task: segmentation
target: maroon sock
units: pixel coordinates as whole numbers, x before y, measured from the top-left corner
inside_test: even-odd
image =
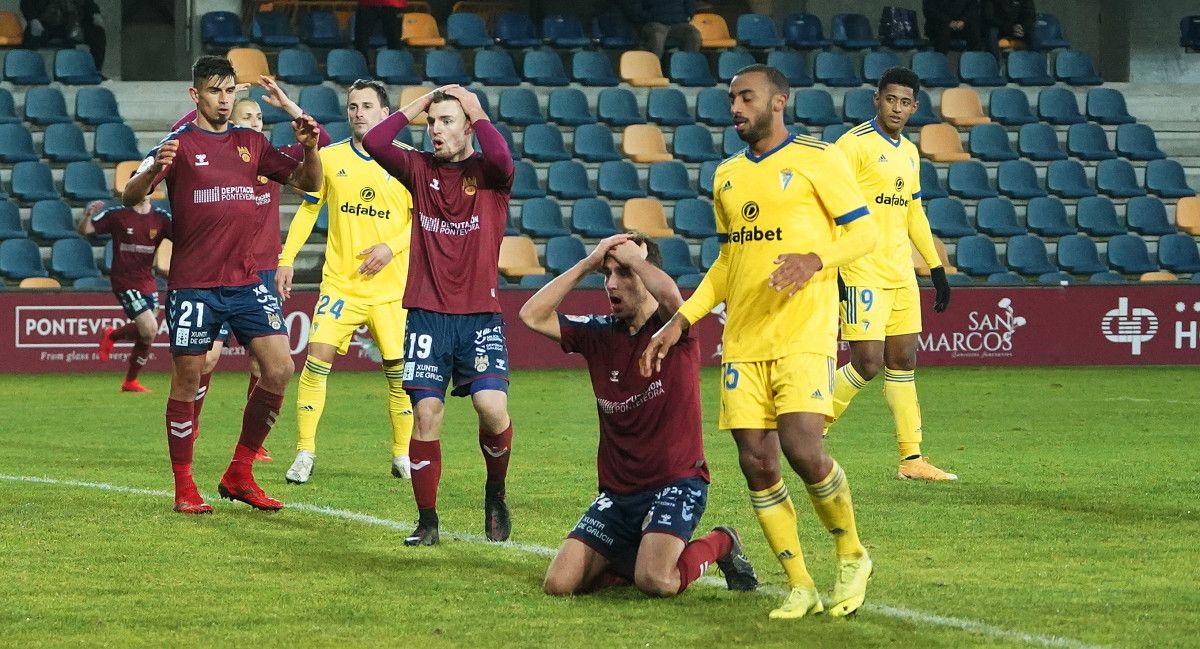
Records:
[[[685,591],[688,585],[703,575],[711,564],[731,551],[732,547],[732,538],[725,532],[718,530],[713,530],[704,536],[689,543],[681,554],[677,564],[680,577],[679,592]]]
[[[275,422],[283,401],[283,396],[269,392],[258,386],[251,393],[244,411],[242,430],[228,472],[249,475],[255,457]]]
[[[137,325],[135,321],[130,321],[125,324],[115,329],[110,336],[113,341],[137,341],[140,337]]]
[[[440,440],[424,441],[413,439],[410,444],[410,463],[413,489],[416,502],[419,509],[432,509],[436,507],[437,495],[442,466]]]
[[[193,402],[168,399],[166,411],[166,425],[168,448],[175,481],[177,499],[182,495],[181,491],[194,490],[191,474],[194,440]]]
[[[255,388],[260,378],[252,373],[249,375],[249,379],[247,389],[247,399],[249,399]]]
[[[135,381],[148,359],[150,346],[138,339],[133,348],[129,361],[129,365],[125,379],[126,382]]]
[[[487,470],[487,483],[493,485],[503,485],[506,478],[511,452],[511,446],[513,427],[510,419],[510,425],[500,434],[493,435],[481,427],[479,431],[479,444],[484,457]]]
[[[202,409],[212,376],[212,371],[201,375],[198,389],[197,390],[194,403],[194,413],[193,418],[195,426],[195,433],[197,437],[200,429],[200,417]]]

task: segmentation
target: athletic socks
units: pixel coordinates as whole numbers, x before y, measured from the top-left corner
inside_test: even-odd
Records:
[[[841,417],[853,399],[868,383],[853,367],[851,363],[846,363],[835,372],[835,378],[833,404],[833,422]]]
[[[732,550],[733,540],[728,533],[714,529],[704,536],[689,543],[682,552],[677,563],[680,581],[678,592],[682,592],[694,581],[703,575],[716,560],[728,554]]]
[[[485,461],[487,472],[487,484],[491,486],[504,484],[506,478],[511,452],[511,446],[513,427],[510,419],[508,427],[499,434],[491,434],[483,428],[479,428],[479,444]]]
[[[826,528],[834,538],[837,558],[841,560],[861,558],[865,553],[857,532],[849,484],[844,472],[838,463],[834,460],[832,470],[825,478],[816,484],[806,485],[812,503],[818,516]]]
[[[112,341],[137,341],[140,337],[137,325],[135,321],[130,321],[120,327],[113,330],[109,337]]]
[[[403,388],[403,365],[398,365],[391,368],[385,367],[384,371],[388,384],[388,409],[393,438],[392,449],[393,458],[409,455],[410,443],[414,419],[413,409],[409,395]]]
[[[174,476],[176,501],[188,497],[196,492],[192,476],[192,467],[194,440],[194,425],[193,402],[168,399],[165,417],[169,455]]]
[[[212,371],[201,375],[199,386],[196,393],[194,403],[194,412],[193,417],[195,425],[195,433],[198,437],[199,429],[200,415],[211,380],[212,376]]]
[[[297,397],[297,427],[298,433],[297,450],[305,450],[315,454],[316,450],[315,443],[316,432],[325,403],[328,376],[333,365],[310,356],[306,360],[298,382]]]
[[[235,449],[232,461],[226,475],[232,477],[250,477],[253,461],[276,420],[283,400],[283,396],[269,392],[257,386],[251,393],[244,411],[242,431]]]
[[[148,359],[150,349],[150,345],[143,342],[138,338],[135,343],[129,359],[129,365],[125,379],[126,382],[135,381]]]
[[[436,506],[438,488],[442,466],[440,440],[424,441],[413,439],[410,445],[410,461],[413,490],[418,510],[433,510]]]
[[[814,582],[806,567],[797,531],[797,516],[786,485],[781,481],[765,490],[757,491],[751,490],[750,495],[755,514],[771,549],[785,571],[790,587],[814,587]]]
[[[900,458],[903,459],[921,455],[922,428],[921,413],[915,385],[915,372],[911,370],[896,370],[885,367],[885,383],[884,392],[886,401],[892,412],[895,423],[895,430]]]

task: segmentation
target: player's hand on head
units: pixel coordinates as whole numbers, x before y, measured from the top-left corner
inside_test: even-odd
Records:
[[[778,256],[775,261],[778,266],[771,274],[768,279],[768,286],[778,291],[788,291],[788,297],[792,296],[810,279],[823,268],[823,263],[817,255],[812,253],[799,254],[789,253]]]
[[[385,267],[391,260],[393,256],[393,252],[387,244],[383,243],[379,243],[372,246],[361,252],[356,258],[364,259],[358,270],[359,273],[368,277],[375,275]]]
[[[639,261],[643,260],[647,257],[648,251],[645,245],[636,242],[630,238],[613,246],[609,253],[618,263],[626,266],[630,266]]]
[[[285,300],[290,298],[291,289],[294,276],[294,268],[290,266],[279,266],[276,273],[275,280],[275,287],[278,294]]]
[[[586,259],[590,267],[594,269],[599,269],[603,264],[605,258],[613,248],[631,239],[633,235],[626,233],[620,233],[604,239],[600,241]]]

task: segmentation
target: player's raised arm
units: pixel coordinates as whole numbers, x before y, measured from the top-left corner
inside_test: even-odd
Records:
[[[158,146],[142,164],[134,175],[127,183],[122,193],[122,203],[127,207],[133,207],[141,202],[150,194],[153,187],[167,173],[174,160],[179,144],[178,140],[168,139]]]
[[[261,97],[264,102],[285,112],[295,120],[306,113],[298,106],[272,78],[261,74],[259,84],[267,92]],[[318,136],[318,147],[328,146],[332,141],[331,137],[321,125],[317,122]],[[296,145],[289,145],[283,148],[286,152],[293,153],[292,149],[299,147]],[[295,155],[299,155],[301,151],[295,151]]]
[[[623,233],[602,240],[589,255],[552,280],[531,297],[522,307],[518,316],[524,324],[532,330],[556,341],[561,341],[561,331],[556,309],[569,292],[587,275],[600,269],[610,251],[633,238],[631,234]]]
[[[471,91],[457,85],[444,87],[444,92],[458,100],[477,138],[483,158],[496,178],[510,185],[514,172],[514,166],[507,142],[491,122],[478,97]]]
[[[430,92],[389,115],[369,130],[362,138],[362,144],[367,153],[389,173],[407,185],[409,181],[408,166],[404,150],[393,146],[393,142],[400,132],[410,124],[413,118],[428,109],[434,93]]]
[[[311,116],[303,115],[295,119],[292,123],[298,143],[303,146],[303,158],[287,180],[287,184],[308,192],[315,192],[320,190],[322,183],[322,167],[321,160],[318,154],[319,144],[319,126]]]

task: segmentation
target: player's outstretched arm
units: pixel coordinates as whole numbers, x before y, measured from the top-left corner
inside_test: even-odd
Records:
[[[177,140],[172,139],[164,142],[158,147],[153,156],[146,159],[137,172],[127,183],[122,193],[122,203],[127,207],[133,207],[140,203],[150,194],[151,190],[159,175],[167,170],[173,162],[179,145]]]
[[[303,158],[286,183],[307,192],[316,192],[320,190],[322,185],[322,166],[321,159],[318,153],[319,146],[319,126],[311,116],[303,115],[292,121],[293,127],[297,141],[303,148]]]
[[[640,278],[650,294],[658,304],[657,312],[664,321],[669,320],[682,305],[684,301],[674,280],[665,272],[647,260],[645,247],[631,241],[616,246],[610,254],[619,263],[627,267]]]
[[[561,332],[556,309],[569,292],[587,275],[600,269],[606,256],[611,250],[631,240],[632,235],[623,233],[602,240],[588,256],[581,260],[543,287],[523,305],[518,316],[524,324],[532,330],[556,341],[561,341]]]

